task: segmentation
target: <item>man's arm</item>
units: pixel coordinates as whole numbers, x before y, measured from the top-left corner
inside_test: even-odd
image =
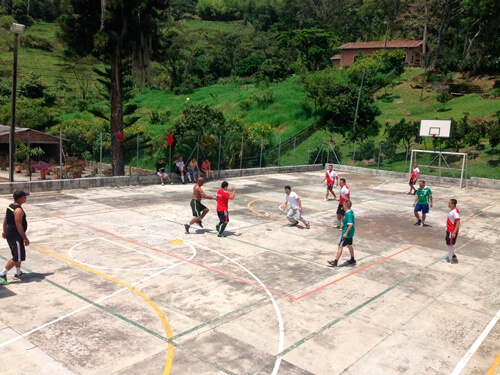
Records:
[[[210,196],[204,193],[204,192],[200,187],[199,190],[202,198],[214,200],[218,199],[217,198],[213,196]]]
[[[283,204],[282,211],[281,209],[280,215],[283,214],[287,206],[288,202],[286,200]]]
[[[235,196],[236,192],[236,188],[234,187],[232,187],[232,193],[229,198],[231,200],[233,200]]]
[[[458,233],[460,225],[460,219],[458,218],[459,219],[455,219],[455,228],[452,234],[452,238],[455,238],[457,233]]]
[[[7,218],[5,214],[3,222],[3,228],[2,237],[5,238],[6,238],[7,222]]]
[[[302,206],[301,199],[298,197],[297,196],[297,200],[299,204],[299,210],[301,213],[302,210]]]
[[[23,239],[26,246],[30,244],[29,240],[26,235],[22,224],[22,220],[24,215],[24,211],[20,208],[17,208],[14,212],[14,216],[15,220],[16,228],[19,234]]]
[[[433,207],[433,198],[432,193],[429,189],[430,197],[430,207]]]
[[[346,232],[345,232],[343,237],[346,238],[351,229],[353,225],[352,223],[349,223]]]

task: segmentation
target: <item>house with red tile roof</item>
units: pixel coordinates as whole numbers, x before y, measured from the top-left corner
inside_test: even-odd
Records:
[[[347,43],[339,47],[340,53],[331,57],[333,67],[348,67],[355,61],[358,56],[363,56],[370,55],[381,50],[393,50],[397,49],[405,51],[405,64],[413,66],[421,66],[423,61],[422,57],[423,51],[423,40],[395,40],[393,41],[354,42]]]

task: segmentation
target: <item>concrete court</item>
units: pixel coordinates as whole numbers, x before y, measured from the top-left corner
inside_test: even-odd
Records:
[[[415,227],[412,206],[414,196],[407,196],[407,181],[342,173],[351,189],[357,227],[354,246],[358,263],[355,267],[328,268],[326,261],[333,258],[340,235],[332,220],[337,201],[324,202],[323,171],[235,178],[228,181],[238,189],[236,199],[230,202],[230,220],[226,238],[217,238],[214,227],[217,222],[214,201],[203,201],[211,210],[204,221],[204,229],[192,227],[188,236],[182,227],[191,217],[189,205],[193,185],[119,187],[32,194],[24,207],[28,217],[30,245],[24,268],[33,274],[23,281],[13,280],[13,270],[9,274],[10,285],[0,287],[0,367],[3,374],[302,374],[452,374],[497,374],[500,348],[500,264],[500,190],[431,185],[435,203],[427,219],[430,228]],[[457,244],[458,265],[441,262],[448,252],[443,239],[449,197],[457,198],[463,221]],[[278,216],[278,207],[285,197],[283,186],[289,183],[302,199],[305,215],[312,228],[290,227],[284,216]],[[203,188],[209,194],[215,194],[222,181],[210,181]],[[5,263],[10,253],[4,241],[0,250],[0,263]],[[2,195],[0,201],[6,208],[12,196]],[[266,211],[273,215],[268,220],[262,216]],[[342,259],[348,260],[347,247]]]

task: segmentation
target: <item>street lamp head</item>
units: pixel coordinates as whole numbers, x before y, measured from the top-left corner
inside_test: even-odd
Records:
[[[25,25],[21,24],[13,23],[10,30],[14,33],[16,34],[20,34],[24,33],[25,29]]]

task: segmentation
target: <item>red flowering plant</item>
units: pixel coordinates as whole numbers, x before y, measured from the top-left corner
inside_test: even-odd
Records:
[[[37,172],[41,171],[42,170],[46,171],[50,169],[51,167],[49,163],[42,161],[40,162],[35,164],[34,167]]]

